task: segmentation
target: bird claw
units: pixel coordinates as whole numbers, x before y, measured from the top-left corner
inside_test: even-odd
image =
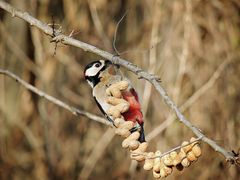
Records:
[[[141,126],[137,123],[134,127],[130,129],[131,134],[132,133],[136,131],[139,131],[141,128]]]

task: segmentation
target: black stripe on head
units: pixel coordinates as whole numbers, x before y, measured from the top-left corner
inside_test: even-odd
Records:
[[[86,79],[92,87],[96,86],[100,81],[100,78],[96,75],[97,76],[89,76],[85,77]]]

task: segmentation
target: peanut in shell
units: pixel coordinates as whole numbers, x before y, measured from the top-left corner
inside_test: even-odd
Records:
[[[193,154],[197,157],[200,157],[201,155],[201,149],[198,144],[197,144],[193,146],[192,150]]]
[[[154,158],[153,160],[154,154],[153,152],[150,152],[148,153],[147,154],[143,168],[146,170],[150,170],[153,168],[154,162]]]

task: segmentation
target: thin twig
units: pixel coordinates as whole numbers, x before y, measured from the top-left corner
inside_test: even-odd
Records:
[[[116,47],[116,42],[118,29],[120,24],[127,14],[128,13],[128,9],[120,19],[117,24],[116,27],[114,34],[113,45],[114,50],[119,57],[120,55],[120,54]]]
[[[194,141],[186,143],[187,144],[176,146],[178,147],[173,148],[170,150],[161,154],[161,155],[151,157],[147,157],[146,154],[142,153],[133,153],[130,155],[135,156],[141,155],[145,156],[146,159],[150,159],[161,158],[168,154],[169,154],[174,151],[176,151],[191,144],[194,144],[202,139],[202,137],[199,137],[194,140]]]
[[[134,73],[140,78],[142,78],[152,83],[158,92],[162,97],[167,105],[174,111],[180,122],[184,124],[198,137],[202,137],[202,141],[208,144],[216,151],[223,155],[227,160],[231,162],[235,162],[235,157],[233,153],[224,149],[215,142],[204,135],[201,130],[196,127],[186,119],[184,115],[180,111],[173,101],[170,98],[167,93],[159,82],[159,78],[154,75],[148,73],[142,69],[122,58],[100,49],[96,47],[78,40],[72,38],[62,34],[61,32],[57,31],[56,36],[53,41],[61,42],[66,45],[71,45],[83,49],[84,51],[88,51],[94,53],[112,61],[114,63],[122,66]],[[0,7],[8,12],[12,14],[13,17],[16,16],[26,21],[32,25],[38,28],[48,35],[52,36],[52,28],[46,24],[33,17],[26,12],[21,11],[17,10],[7,3],[0,1]],[[73,111],[71,107],[67,106],[60,101],[60,104],[67,109],[77,115],[77,111]],[[59,100],[56,99],[57,103]],[[81,112],[80,114],[85,114]]]
[[[198,90],[181,105],[179,109],[183,113],[193,104],[208,90],[214,85],[220,76],[222,72],[230,62],[232,62],[235,57],[234,56],[230,56],[221,64],[219,66],[212,75],[206,83],[201,86]],[[149,141],[150,141],[154,138],[170,125],[171,125],[171,123],[175,121],[176,117],[174,115],[170,115],[165,121],[156,127],[147,135],[146,139]]]
[[[19,77],[11,72],[7,70],[0,69],[0,74],[2,74],[10,77],[18,82],[22,85],[27,89],[36,94],[44,98],[58,106],[59,106],[69,111],[73,114],[77,116],[78,115],[82,115],[90,119],[107,125],[111,125],[111,123],[110,123],[103,118],[100,117],[88,112],[78,109],[67,104],[54,97],[49,95],[35,87],[23,80]]]

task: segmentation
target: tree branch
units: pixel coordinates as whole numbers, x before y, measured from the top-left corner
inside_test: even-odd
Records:
[[[19,77],[11,72],[7,70],[0,69],[0,74],[2,74],[10,77],[18,82],[22,85],[27,89],[36,94],[44,98],[58,106],[59,106],[69,111],[76,116],[78,115],[82,115],[88,118],[93,120],[110,126],[111,124],[103,118],[100,117],[88,112],[78,109],[67,104],[54,97],[51,96],[40,90],[23,80]]]
[[[184,112],[193,104],[205,93],[215,84],[217,80],[220,76],[222,72],[230,62],[232,62],[236,57],[232,55],[233,56],[230,56],[221,64],[219,66],[206,83],[204,84],[187,99],[179,108],[182,113]],[[169,117],[162,123],[158,126],[153,129],[147,136],[146,138],[149,142],[150,141],[159,134],[165,129],[173,122],[174,122],[176,118],[175,116],[171,114],[171,116],[167,116]]]
[[[60,31],[56,31],[53,37],[53,31],[51,27],[28,14],[27,12],[23,12],[15,9],[7,3],[0,1],[0,7],[8,12],[12,14],[13,17],[18,17],[26,21],[31,25],[35,26],[41,30],[46,34],[51,36],[53,41],[62,43],[68,45],[74,46],[101,56],[106,59],[110,60],[114,63],[122,66],[134,73],[140,78],[142,78],[150,82],[155,88],[162,97],[168,106],[174,111],[180,122],[186,125],[196,136],[200,138],[202,137],[202,141],[208,144],[216,151],[220,153],[225,157],[227,161],[236,162],[236,158],[233,153],[226,150],[220,146],[214,141],[208,138],[203,134],[201,130],[196,127],[191,123],[187,120],[167,94],[167,93],[161,85],[158,78],[154,75],[147,73],[147,72],[126,60],[118,56],[116,56],[108,52],[102,50],[96,47],[91,45],[62,34]],[[58,105],[64,107],[75,114],[78,112],[71,109],[72,108],[63,104],[56,99],[55,99]],[[33,86],[32,89],[36,90]],[[43,96],[42,93],[38,94]],[[84,114],[83,112],[79,114]],[[5,70],[5,74],[7,74],[6,72]]]

